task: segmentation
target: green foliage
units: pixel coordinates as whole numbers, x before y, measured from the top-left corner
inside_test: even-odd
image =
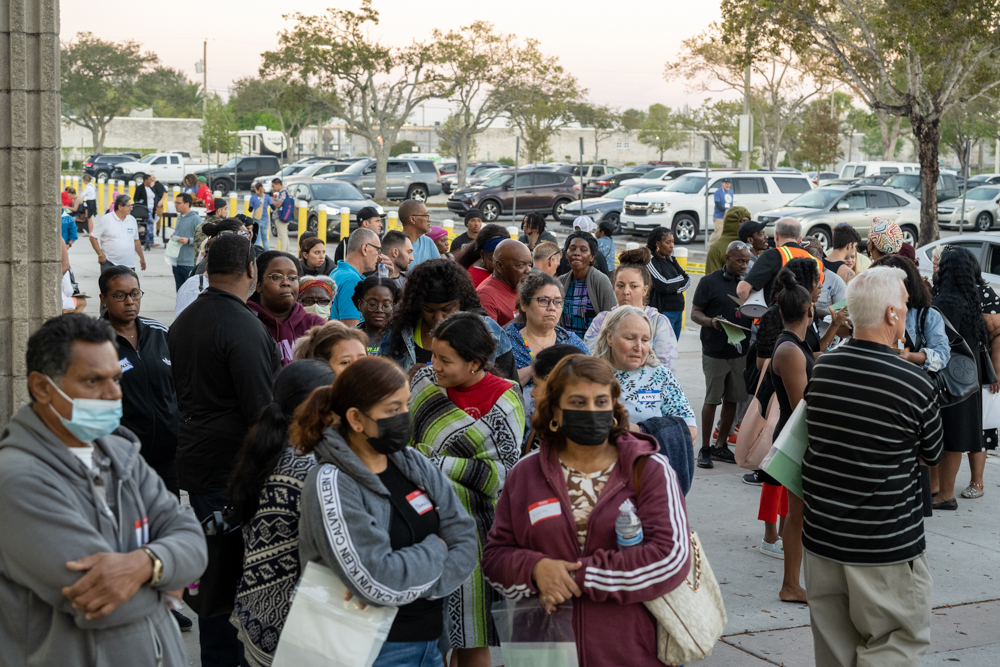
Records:
[[[189,81],[183,72],[170,68],[158,66],[140,76],[137,81],[135,95],[136,106],[140,108],[152,108],[154,117],[165,118],[200,118],[203,111],[203,98],[200,84]]]
[[[199,139],[203,153],[221,153],[228,154],[234,151],[236,147],[236,124],[232,114],[228,108],[221,100],[218,95],[214,95],[208,99],[205,121],[202,127],[202,133]]]
[[[646,112],[630,108],[621,113],[621,126],[624,131],[636,131],[641,129],[646,119]]]
[[[540,63],[507,91],[506,105],[508,118],[520,132],[526,163],[544,162],[551,154],[550,138],[555,132],[573,119],[572,111],[574,106],[586,92],[579,88],[576,78],[564,70],[553,57]]]
[[[574,119],[583,127],[592,129],[594,134],[594,153],[593,158],[595,162],[599,160],[599,142],[610,137],[621,127],[621,115],[612,107],[605,105],[598,105],[582,102],[571,105],[570,111]]]
[[[637,163],[633,161],[629,161],[624,163],[624,166],[627,167],[631,166],[635,166]]]
[[[244,77],[234,82],[229,106],[235,118],[268,116],[277,121],[277,129],[282,132],[289,147],[297,145],[299,136],[305,128],[315,124],[322,118],[328,118],[336,114],[339,108],[331,93],[294,81],[288,81],[282,78],[270,78]]]
[[[739,150],[739,128],[738,117],[742,112],[742,104],[734,101],[719,100],[714,102],[709,98],[703,102],[700,108],[691,110],[686,114],[681,115],[677,118],[683,127],[709,140],[714,148],[724,154],[731,164],[737,164],[742,156]],[[759,137],[755,134],[755,147],[759,145]]]
[[[502,157],[497,160],[497,162],[504,165],[508,167],[515,167],[515,162],[513,158],[506,157]]]
[[[277,118],[269,112],[264,110],[248,111],[242,114],[236,114],[233,108],[232,101],[230,99],[229,107],[234,116],[238,130],[251,130],[258,126],[264,126],[273,131],[281,131],[281,124],[278,118]]]
[[[416,152],[413,141],[405,140],[395,143],[391,148],[389,154],[390,157],[395,157],[407,153]]]
[[[649,107],[644,124],[637,137],[641,143],[652,147],[659,152],[659,158],[662,162],[665,151],[678,146],[681,140],[681,135],[678,125],[679,119],[668,107],[657,103]]]
[[[466,164],[477,154],[478,144],[474,134],[467,137],[467,143],[464,155],[461,144],[463,135],[457,126],[462,123],[453,112],[443,123],[435,128],[439,139],[438,149],[440,154],[455,157],[457,162],[461,162],[463,156]],[[460,173],[460,177],[464,180],[464,168]]]
[[[818,170],[829,165],[834,165],[843,154],[840,148],[840,140],[839,123],[829,102],[825,100],[818,100],[810,104],[804,116],[800,133],[803,138],[792,156],[800,165],[813,167]]]

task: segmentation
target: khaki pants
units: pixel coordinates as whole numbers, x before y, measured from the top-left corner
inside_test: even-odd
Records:
[[[298,252],[289,249],[288,224],[280,221],[275,221],[275,225],[277,232],[278,249],[282,251],[298,255]],[[300,233],[305,231],[303,228]]]
[[[709,246],[720,238],[723,230],[723,218],[713,218],[713,223],[714,229],[710,236],[709,241]]]
[[[810,612],[816,667],[911,667],[919,664],[930,642],[930,618],[932,581],[924,554],[910,563],[887,566],[847,566],[804,552],[805,585]]]

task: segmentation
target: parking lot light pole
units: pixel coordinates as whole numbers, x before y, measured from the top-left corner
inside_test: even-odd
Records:
[[[967,140],[965,151],[965,156],[963,174],[965,180],[962,197],[961,212],[959,218],[959,234],[963,233],[965,221],[966,209],[966,197],[968,188],[969,172],[969,165],[971,157],[971,140]]]
[[[518,165],[519,159],[519,154],[520,136],[515,137],[515,148],[513,190],[512,215],[512,219],[516,223],[517,188]]]
[[[709,188],[710,166],[711,146],[710,142],[707,138],[705,141],[705,214],[703,227],[704,241],[704,247],[707,255],[709,244],[709,239],[710,235],[708,231],[709,209]]]
[[[584,147],[584,139],[581,135],[579,139],[580,155],[579,172],[580,176],[580,194],[579,198],[580,206],[580,215],[583,215],[583,207],[582,203],[583,199],[584,179],[583,173]]]

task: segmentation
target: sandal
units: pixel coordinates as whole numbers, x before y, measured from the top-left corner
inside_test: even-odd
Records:
[[[983,497],[984,493],[984,489],[977,489],[971,484],[960,494],[962,498],[969,499],[977,499]]]

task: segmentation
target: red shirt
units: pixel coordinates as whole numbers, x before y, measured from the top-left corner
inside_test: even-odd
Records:
[[[197,190],[195,194],[196,199],[200,199],[204,202],[207,212],[211,212],[214,211],[214,199],[212,195],[212,191],[206,185],[202,184]]]
[[[491,276],[481,282],[476,288],[482,306],[490,317],[502,327],[506,326],[513,318],[517,305],[517,291],[501,280]]]
[[[65,207],[72,207],[73,201],[73,197],[66,191],[61,192],[62,206]]]
[[[468,271],[474,285],[474,287],[477,287],[491,275],[488,271],[481,267],[471,266]]]
[[[477,420],[490,411],[500,397],[513,386],[511,382],[487,372],[482,380],[469,387],[452,387],[447,389],[447,394],[450,400],[458,407]]]

